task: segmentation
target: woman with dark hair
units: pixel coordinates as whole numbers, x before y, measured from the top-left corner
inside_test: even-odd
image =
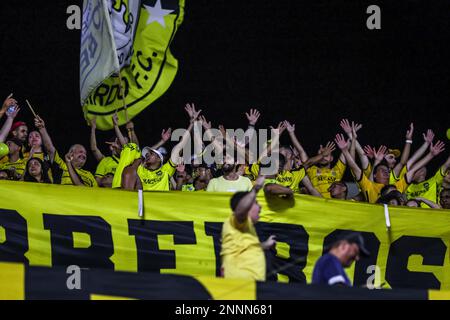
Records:
[[[40,159],[35,157],[28,159],[26,166],[24,176],[24,181],[27,182],[48,183],[52,183],[49,177],[47,165]]]

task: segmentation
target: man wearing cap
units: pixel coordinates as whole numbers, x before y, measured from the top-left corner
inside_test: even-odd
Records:
[[[352,286],[350,281],[343,268],[348,268],[352,265],[353,261],[358,261],[361,256],[367,257],[370,254],[364,245],[364,240],[360,233],[352,232],[340,237],[340,239],[333,243],[326,249],[326,253],[316,262],[313,272],[312,280],[312,284],[335,285]]]
[[[227,221],[223,224],[222,233],[222,245],[220,254],[222,263],[221,274],[226,278],[232,278],[251,279],[261,281],[266,280],[266,260],[264,251],[273,247],[276,243],[274,236],[270,236],[265,242],[261,243],[255,230],[254,225],[259,219],[259,215],[261,207],[256,200],[257,193],[264,186],[265,176],[259,176],[256,181],[254,186],[250,192],[237,192],[232,197],[230,203],[233,213]]]

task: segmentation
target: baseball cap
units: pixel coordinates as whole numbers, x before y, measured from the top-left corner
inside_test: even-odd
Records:
[[[349,243],[354,243],[358,245],[360,253],[361,256],[366,257],[370,256],[370,252],[367,249],[365,245],[364,239],[361,234],[361,233],[353,231],[349,231],[351,232],[344,232],[337,236],[335,240],[326,248],[325,252],[328,252],[331,248],[334,243],[338,241],[346,241]]]
[[[18,121],[12,124],[14,125],[11,126],[10,133],[11,133],[15,130],[21,126],[26,126],[26,123],[21,121]]]
[[[143,155],[141,156],[145,159],[148,153],[152,152],[156,154],[157,154],[161,161],[161,166],[163,165],[164,159],[164,158],[161,152],[156,149],[153,149],[149,147],[144,147],[141,154]]]

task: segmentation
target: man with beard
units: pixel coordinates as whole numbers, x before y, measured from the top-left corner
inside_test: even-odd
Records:
[[[340,239],[333,243],[326,251],[327,251],[316,263],[313,271],[312,284],[319,284],[333,286],[333,285],[352,286],[350,281],[343,268],[347,268],[351,267],[352,263],[359,260],[361,256],[366,257],[370,255],[364,244],[364,241],[360,233],[355,232],[351,232],[346,235],[341,236]]]
[[[49,155],[50,161],[52,165],[52,171],[55,184],[84,186],[91,187],[96,187],[98,186],[97,182],[91,172],[90,172],[81,168],[86,164],[87,156],[86,150],[82,145],[76,144],[71,147],[63,160],[57,152],[47,131],[43,119],[38,116],[35,119],[35,126],[38,128],[43,140],[46,149]]]
[[[450,209],[450,189],[442,189],[441,193],[440,194],[440,203],[439,201],[440,206],[444,209]]]
[[[208,185],[207,190],[209,192],[244,192],[249,191],[253,188],[253,184],[249,178],[242,176],[237,173],[238,166],[236,164],[232,156],[227,155],[223,164],[222,169],[223,175],[217,178],[211,179]]]

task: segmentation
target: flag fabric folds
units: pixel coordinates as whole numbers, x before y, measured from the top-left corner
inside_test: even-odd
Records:
[[[150,105],[167,91],[175,78],[178,68],[178,62],[172,54],[169,47],[176,33],[184,18],[184,0],[108,0],[109,20],[111,24],[114,45],[99,49],[103,54],[108,55],[113,51],[120,67],[120,75],[122,80],[123,96],[122,97],[118,73],[106,76],[99,85],[94,88],[82,103],[84,115],[87,121],[96,116],[97,122],[97,128],[101,130],[108,130],[113,129],[112,116],[117,110],[119,118],[119,125],[125,124],[127,120],[125,109],[130,120]],[[107,65],[99,64],[95,67],[107,69]],[[99,0],[85,0],[86,2],[103,2]],[[86,38],[83,28],[82,39]],[[125,100],[126,108],[123,101]]]

